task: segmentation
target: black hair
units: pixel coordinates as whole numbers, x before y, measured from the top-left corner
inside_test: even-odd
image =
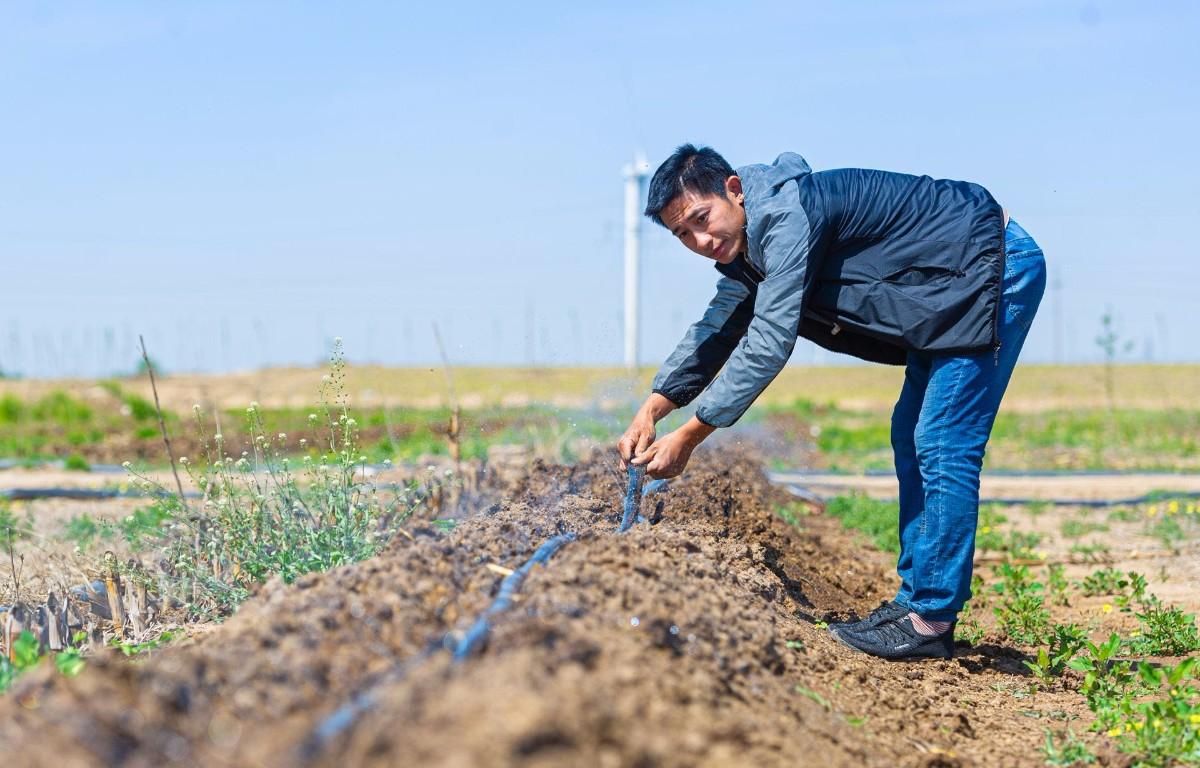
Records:
[[[733,168],[719,153],[709,147],[697,147],[688,143],[679,146],[657,169],[650,181],[647,204],[644,214],[665,227],[660,214],[672,201],[686,190],[699,195],[710,195],[725,196],[725,183],[728,177],[735,175]]]

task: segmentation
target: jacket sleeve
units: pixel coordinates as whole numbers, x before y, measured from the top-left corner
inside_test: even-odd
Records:
[[[802,314],[809,258],[809,222],[803,210],[795,206],[773,211],[763,223],[761,242],[766,277],[758,286],[752,317],[746,333],[733,352],[721,374],[697,400],[696,418],[716,428],[733,425],[777,375],[788,360],[795,346]]]
[[[663,364],[653,381],[652,390],[666,397],[679,407],[685,406],[707,387],[727,360],[737,343],[744,335],[753,315],[754,292],[737,280],[723,276],[717,283],[716,294],[701,319],[690,327],[673,352]]]

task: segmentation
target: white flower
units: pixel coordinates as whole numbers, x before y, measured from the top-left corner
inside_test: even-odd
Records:
[[[342,337],[338,336],[334,338],[334,344],[336,345],[340,345],[344,342],[343,341]]]
[[[186,465],[189,461],[188,457],[186,456],[181,456],[178,463]]]
[[[123,468],[128,469],[132,466],[130,461],[125,461],[121,464]]]
[[[192,408],[195,413],[200,413],[202,407],[198,404],[194,404]]]
[[[308,420],[311,422],[315,422],[318,418],[317,414],[311,412],[308,416]]]
[[[277,436],[279,441],[285,441],[287,437],[286,433],[280,432]]]
[[[222,442],[223,440],[223,435],[220,433],[216,433],[214,436],[214,440],[217,442]]]

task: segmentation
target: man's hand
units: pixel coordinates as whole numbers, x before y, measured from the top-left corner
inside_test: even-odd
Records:
[[[645,465],[648,476],[657,479],[675,477],[683,472],[694,450],[715,428],[705,424],[693,417],[687,424],[655,441],[643,452],[636,455],[632,462],[636,465]]]
[[[656,433],[655,422],[644,419],[638,416],[631,423],[618,443],[618,449],[621,459],[621,469],[627,468],[629,462],[633,457],[642,454],[655,441]]]
[[[618,448],[622,469],[626,469],[630,460],[643,452],[654,442],[656,435],[656,423],[677,407],[673,402],[660,394],[652,393],[639,409],[631,423],[618,443]]]

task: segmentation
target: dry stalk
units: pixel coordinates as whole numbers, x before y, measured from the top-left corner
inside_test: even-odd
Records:
[[[119,637],[123,637],[125,620],[124,608],[120,591],[120,582],[115,555],[110,551],[105,553],[104,558],[105,569],[104,578],[106,593],[115,634]]]
[[[153,366],[148,356],[143,336],[139,334],[139,340],[144,361],[148,372],[153,394],[157,417],[166,450],[179,495],[180,503],[186,513],[190,511],[188,506],[180,477],[178,473],[177,467],[159,400]]]

